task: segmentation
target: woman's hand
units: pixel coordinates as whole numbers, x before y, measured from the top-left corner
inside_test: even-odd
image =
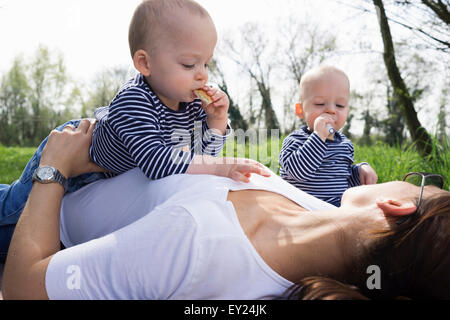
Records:
[[[54,130],[50,133],[48,141],[44,148],[40,162],[40,166],[48,165],[56,168],[67,178],[77,176],[84,173],[93,172],[106,172],[106,170],[98,166],[90,160],[89,149],[92,140],[92,136],[95,126],[95,122],[93,123],[87,119],[83,119],[76,129],[71,125],[65,126],[61,132]]]

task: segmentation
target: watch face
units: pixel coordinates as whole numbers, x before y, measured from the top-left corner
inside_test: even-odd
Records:
[[[53,168],[49,167],[42,167],[38,172],[38,177],[43,180],[47,180],[53,177]]]

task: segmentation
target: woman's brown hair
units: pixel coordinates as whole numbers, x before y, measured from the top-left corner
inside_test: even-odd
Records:
[[[377,233],[378,238],[373,247],[367,249],[363,257],[355,265],[350,266],[349,273],[354,275],[347,284],[322,276],[305,278],[291,290],[289,298],[296,298],[304,300],[337,300],[386,299],[406,298],[415,299],[450,299],[450,191],[423,200],[417,211],[411,216],[409,220],[391,230]],[[369,276],[366,272],[368,265],[377,265],[381,273],[381,285],[379,289],[368,289],[366,282]]]

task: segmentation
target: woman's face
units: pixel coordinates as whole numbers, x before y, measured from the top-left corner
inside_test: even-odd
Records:
[[[415,210],[415,206],[420,195],[420,187],[414,185],[406,182],[398,181],[394,181],[385,183],[359,186],[348,189],[343,195],[341,203],[341,209],[342,218],[336,217],[337,220],[341,220],[342,230],[351,237],[356,234],[360,234],[363,240],[369,238],[365,235],[366,231],[391,229],[395,224],[394,220],[388,219],[389,215],[395,216],[394,212],[390,212],[380,208],[379,203],[384,203],[395,204],[391,207],[403,208],[413,208],[413,213]],[[449,192],[433,186],[425,186],[423,196],[423,198],[427,198],[438,193],[444,193]]]
[[[396,201],[408,199],[417,199],[420,192],[420,188],[409,183],[397,181],[378,184],[364,185],[347,189],[344,193],[342,199],[341,206],[353,206],[364,207],[368,205],[375,204],[377,200],[380,200],[388,198]]]
[[[371,185],[365,185],[348,189],[343,195],[341,207],[333,219],[340,231],[340,238],[343,244],[342,251],[346,255],[346,261],[355,261],[360,263],[360,258],[365,259],[367,253],[372,252],[373,244],[380,240],[373,232],[382,231],[394,230],[398,227],[395,220],[390,217],[400,216],[401,211],[406,214],[410,214],[415,212],[417,202],[420,195],[421,188],[406,182],[395,181],[391,182]],[[433,186],[425,186],[423,194],[423,199],[450,193]],[[352,274],[345,274],[346,277],[352,278]]]
[[[385,183],[368,185],[364,185],[348,189],[344,194],[342,198],[342,206],[355,206],[362,207],[374,204],[378,201],[386,200],[401,201],[416,203],[420,195],[420,187],[414,185],[403,181],[394,181]],[[432,195],[449,191],[442,190],[434,186],[425,186],[423,196],[425,198],[432,196]]]

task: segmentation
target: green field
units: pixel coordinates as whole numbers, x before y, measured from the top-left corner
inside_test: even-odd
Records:
[[[411,147],[392,147],[384,143],[376,143],[370,146],[360,146],[355,143],[354,146],[355,150],[354,163],[365,162],[370,163],[377,173],[379,178],[377,182],[383,182],[402,179],[405,174],[412,171],[430,172],[441,174],[446,179],[445,184],[445,189],[449,189],[450,165],[450,148],[434,147],[432,158],[424,159]],[[264,150],[269,150],[260,157],[258,148],[246,146],[244,153],[242,150],[244,146],[234,144],[231,151],[227,152],[229,142],[225,145],[224,152],[229,156],[236,156],[236,152],[240,158],[243,156],[257,160],[269,167],[274,171],[278,173],[278,155],[281,148],[282,140],[278,141],[268,141],[268,145],[258,145]],[[264,156],[268,153],[270,155],[271,145],[275,146],[276,150],[273,156]]]
[[[355,162],[366,162],[370,163],[377,173],[379,178],[378,182],[383,182],[401,179],[404,174],[411,171],[420,171],[438,173],[442,175],[446,178],[445,189],[449,190],[450,164],[450,150],[447,148],[440,150],[435,150],[433,159],[423,160],[413,148],[409,148],[391,147],[385,144],[379,143],[371,146],[359,146],[355,144]],[[26,148],[8,147],[0,146],[0,183],[8,184],[20,177],[21,172],[34,152],[36,148]],[[278,156],[281,145],[281,141],[271,141],[258,147],[252,147],[236,144],[232,146],[227,142],[224,151],[224,156],[232,156],[249,157],[258,160],[278,173]],[[273,155],[271,153],[271,147],[275,148]]]
[[[450,163],[450,150],[446,148],[441,150],[434,150],[434,155],[432,159],[424,159],[412,148],[391,147],[385,144],[377,144],[372,146],[359,146],[355,145],[355,162],[368,162],[376,171],[379,178],[378,182],[383,182],[401,179],[406,172],[417,171],[433,173],[437,173],[443,176],[445,180],[445,189],[449,191]]]
[[[34,153],[36,148],[5,147],[0,145],[0,184],[8,184],[15,180],[19,178],[23,170],[28,162],[31,158]]]

